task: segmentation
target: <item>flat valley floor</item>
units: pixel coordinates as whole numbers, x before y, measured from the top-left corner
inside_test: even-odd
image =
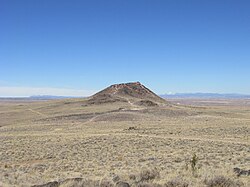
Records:
[[[52,100],[48,101],[15,100],[1,99],[0,104],[0,186],[6,187],[11,186],[28,186],[44,184],[53,181],[62,181],[72,178],[82,178],[96,181],[109,180],[114,183],[119,180],[128,182],[131,186],[135,186],[144,178],[144,183],[159,184],[182,183],[190,186],[209,186],[209,182],[219,176],[223,176],[230,181],[232,185],[250,187],[250,176],[237,176],[232,169],[237,167],[243,170],[250,170],[250,100],[244,99],[170,99],[171,105],[163,107],[151,107],[137,106],[130,102],[120,102],[90,105],[86,104],[85,99]],[[192,160],[196,154],[195,166],[192,170]]]

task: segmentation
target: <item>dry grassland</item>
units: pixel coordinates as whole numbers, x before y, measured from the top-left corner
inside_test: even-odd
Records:
[[[146,108],[142,106],[136,108],[130,103],[124,102],[95,105],[86,105],[85,99],[68,99],[70,100],[38,101],[34,102],[20,101],[0,101],[0,186],[6,187],[11,186],[29,186],[47,183],[51,181],[63,181],[60,186],[120,186],[128,184],[132,186],[178,186],[183,187],[222,186],[239,186],[250,187],[250,176],[237,176],[232,169],[236,167],[245,170],[250,170],[250,105],[248,100],[238,101],[227,101],[223,104],[218,101],[207,102],[180,100],[172,100],[177,105],[162,107],[152,107]],[[193,167],[191,161],[195,153],[198,158]],[[83,178],[81,179],[70,179],[71,178]]]

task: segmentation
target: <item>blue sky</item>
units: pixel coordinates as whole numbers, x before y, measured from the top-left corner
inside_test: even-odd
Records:
[[[70,1],[62,0],[0,0],[0,96],[20,96],[38,94],[77,95],[89,95],[111,84],[123,82],[139,81],[159,94],[171,92],[200,92],[241,93],[250,94],[250,1],[246,0],[135,0],[90,0],[86,1],[74,0]]]

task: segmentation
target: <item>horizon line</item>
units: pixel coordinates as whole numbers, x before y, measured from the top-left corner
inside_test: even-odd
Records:
[[[69,88],[47,87],[28,87],[8,86],[0,86],[0,98],[25,98],[37,96],[43,97],[46,96],[54,97],[52,96],[61,97],[88,97],[101,90],[96,91],[96,90],[73,89]],[[157,95],[162,96],[172,96],[188,94],[207,94],[228,95],[249,96],[250,96],[250,93],[230,92],[207,92],[197,91],[193,92],[187,91],[189,92],[171,92],[159,93],[161,94],[156,93]]]

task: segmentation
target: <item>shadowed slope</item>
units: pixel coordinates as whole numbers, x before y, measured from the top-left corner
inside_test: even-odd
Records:
[[[139,101],[142,100],[150,101],[151,105],[152,106],[156,106],[161,103],[162,104],[166,104],[167,102],[139,82],[131,82],[133,83],[128,83],[116,84],[112,85],[101,91],[92,96],[89,100],[90,105],[91,104],[98,104],[118,101],[123,102]]]

